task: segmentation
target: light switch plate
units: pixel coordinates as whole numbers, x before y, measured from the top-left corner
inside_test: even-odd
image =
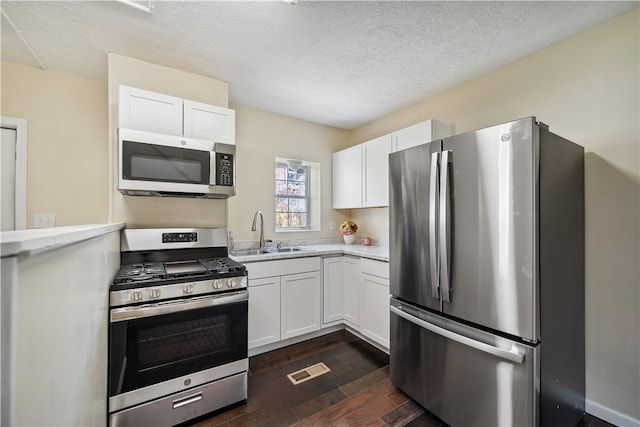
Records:
[[[47,228],[55,226],[55,213],[34,213],[34,219],[33,228]]]
[[[329,221],[329,229],[331,230],[335,230],[337,228],[336,221]]]

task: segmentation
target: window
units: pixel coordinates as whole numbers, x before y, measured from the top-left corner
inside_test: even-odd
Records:
[[[276,232],[298,231],[320,230],[320,163],[298,160],[292,160],[277,157],[275,164],[275,228]]]
[[[276,162],[275,175],[275,207],[276,229],[280,228],[295,229],[308,229],[308,218],[309,194],[309,166],[295,165],[293,169],[288,163]]]

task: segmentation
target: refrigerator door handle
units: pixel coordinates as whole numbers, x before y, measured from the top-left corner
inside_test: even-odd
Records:
[[[425,321],[405,312],[405,311],[392,305],[390,307],[391,312],[416,325],[422,328],[430,331],[443,337],[483,352],[488,353],[503,359],[520,364],[524,363],[525,355],[518,352],[517,348],[514,343],[510,350],[499,348],[467,337],[438,326]]]
[[[452,162],[452,152],[448,150],[442,152],[441,158],[440,173],[439,213],[439,235],[440,249],[439,253],[440,263],[440,277],[441,297],[443,301],[450,302],[450,270],[449,266],[450,260],[451,229],[450,206],[450,194],[449,169]]]
[[[431,282],[432,298],[439,299],[439,262],[437,244],[438,244],[437,231],[437,215],[438,211],[437,206],[438,199],[437,194],[439,187],[439,175],[438,171],[439,167],[440,153],[433,153],[431,159],[430,182],[429,209],[429,245],[431,272]]]

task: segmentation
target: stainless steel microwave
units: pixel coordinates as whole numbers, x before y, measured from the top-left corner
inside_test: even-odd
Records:
[[[235,155],[235,145],[226,144],[177,136],[152,133],[121,128],[118,133],[119,171],[118,190],[124,194],[138,196],[190,197],[203,198],[225,198],[235,195],[235,176],[236,172]]]

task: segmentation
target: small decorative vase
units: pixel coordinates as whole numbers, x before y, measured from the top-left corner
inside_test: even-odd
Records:
[[[355,234],[349,234],[347,235],[343,235],[344,242],[347,244],[353,244],[355,240]]]

